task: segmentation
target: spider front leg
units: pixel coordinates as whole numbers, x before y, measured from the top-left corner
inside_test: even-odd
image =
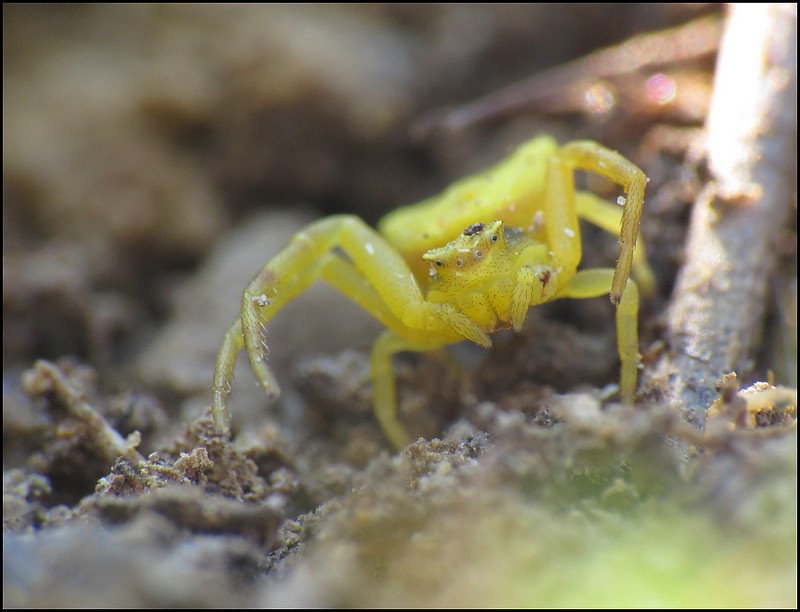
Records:
[[[616,309],[617,347],[621,363],[620,386],[620,394],[624,403],[633,405],[640,357],[638,346],[638,319],[639,297],[637,285],[633,280],[629,280],[622,294],[621,299]],[[576,273],[558,293],[558,298],[575,298],[579,299],[592,298],[608,293],[613,285],[616,271],[609,269],[586,269]]]
[[[617,308],[617,342],[621,365],[620,391],[624,402],[633,403],[639,362],[637,321],[639,298],[637,286],[629,277],[633,264],[647,178],[639,168],[617,153],[591,141],[580,141],[565,145],[549,160],[545,196],[545,210],[548,238],[559,266],[568,271],[576,269],[582,255],[578,222],[579,209],[574,188],[574,169],[596,172],[622,186],[626,195],[619,226],[619,257],[614,270],[583,270],[576,273],[558,292],[558,297],[594,297],[608,291],[612,302]],[[594,216],[606,230],[613,215],[603,208],[591,203],[587,206],[584,198],[581,209],[582,216]],[[637,266],[646,279],[649,269],[643,260],[638,260]],[[652,282],[648,280],[648,291]]]
[[[623,211],[623,207],[605,200],[590,192],[576,192],[576,200],[577,212],[579,217],[615,236],[619,237]],[[644,243],[641,235],[637,241],[633,256],[632,269],[632,275],[644,295],[653,295],[656,290],[656,281],[654,273],[648,262]]]
[[[626,195],[619,231],[619,254],[610,291],[611,300],[615,305],[619,303],[629,277],[634,257],[647,179],[642,170],[618,153],[591,141],[575,141],[564,146],[549,160],[545,198],[548,239],[562,266],[567,269],[575,269],[580,261],[581,255],[573,174],[575,169],[593,172],[607,178],[623,187]]]
[[[277,396],[279,389],[273,373],[265,361],[266,324],[276,313],[317,279],[325,280],[368,311],[407,343],[401,350],[427,350],[466,338],[483,343],[490,341],[480,328],[447,305],[431,304],[425,300],[408,266],[397,251],[379,234],[356,217],[341,215],[316,221],[295,236],[289,244],[259,272],[243,293],[241,317],[228,331],[217,359],[212,406],[216,429],[221,435],[230,436],[230,429],[227,405],[237,351],[244,347],[258,381],[269,396]],[[407,436],[396,420],[393,387],[387,392],[384,374],[375,374],[376,362],[391,360],[391,352],[381,351],[376,354],[389,356],[383,359],[373,359],[373,379],[376,383],[376,413],[386,433],[396,445]]]
[[[247,330],[251,348],[257,340],[261,346],[256,348],[253,370],[267,397],[276,398],[280,392],[279,386],[265,359],[268,352],[266,341],[266,321],[292,299],[304,291],[318,278],[324,279],[345,294],[386,325],[399,325],[386,305],[369,285],[366,278],[359,274],[352,264],[329,252],[323,254],[317,262],[310,263],[307,258],[297,257],[294,261],[294,267],[306,268],[283,279],[280,298],[275,295],[276,285],[263,282],[277,274],[282,267],[273,260],[254,278],[243,295],[242,315],[226,332],[216,363],[212,401],[212,410],[216,431],[226,437],[230,436],[230,420],[227,405],[227,401],[234,375],[234,368],[237,354],[246,345],[242,322],[245,318],[251,323]],[[298,245],[290,245],[287,250],[299,251]],[[272,308],[268,313],[261,313],[268,306]],[[273,295],[272,299],[267,297],[268,292]]]

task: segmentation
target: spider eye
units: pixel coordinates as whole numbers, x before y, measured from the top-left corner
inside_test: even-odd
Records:
[[[494,243],[498,242],[499,239],[497,235],[496,234],[491,237],[491,241]]]
[[[436,266],[438,267],[442,267],[443,266],[443,262],[441,260],[437,260],[436,262]]]
[[[466,228],[463,233],[466,236],[472,236],[482,231],[485,226],[481,223],[475,223]]]
[[[474,252],[474,256],[478,259],[482,258],[483,257],[483,253],[481,250],[477,250]]]
[[[463,260],[464,259],[458,258],[455,263],[458,268],[462,267],[464,263]]]

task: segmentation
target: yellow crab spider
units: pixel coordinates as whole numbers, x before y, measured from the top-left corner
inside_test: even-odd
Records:
[[[394,211],[382,219],[377,232],[356,216],[338,215],[320,219],[295,235],[289,244],[256,275],[243,294],[241,316],[227,331],[216,362],[213,391],[213,414],[216,428],[223,437],[231,435],[227,405],[237,352],[244,347],[256,377],[268,396],[276,397],[280,389],[266,361],[265,325],[282,308],[319,278],[326,281],[365,309],[388,328],[378,338],[370,355],[375,414],[388,439],[399,449],[411,440],[397,417],[392,357],[400,351],[427,351],[467,339],[485,348],[491,346],[490,334],[506,328],[521,329],[529,307],[561,298],[592,298],[609,292],[616,309],[617,343],[621,364],[620,390],[623,402],[633,403],[639,362],[637,321],[639,296],[636,284],[629,278],[631,270],[645,291],[652,289],[653,279],[641,246],[635,249],[647,178],[638,167],[612,150],[592,141],[576,141],[561,147],[551,138],[543,135],[522,145],[508,159],[481,173],[459,181],[432,199]],[[582,255],[579,217],[619,237],[619,257],[615,268],[577,269]],[[625,196],[618,207],[588,192],[575,191],[574,170],[595,172],[622,186]]]

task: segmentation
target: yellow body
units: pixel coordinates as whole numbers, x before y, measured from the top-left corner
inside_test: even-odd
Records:
[[[213,413],[220,434],[229,435],[228,399],[237,352],[246,347],[253,370],[267,395],[278,395],[278,385],[265,360],[265,325],[274,314],[317,279],[323,279],[362,306],[389,329],[377,339],[371,357],[375,413],[385,433],[398,449],[410,439],[396,415],[395,387],[391,359],[397,351],[427,351],[467,339],[485,347],[492,346],[489,334],[508,327],[520,331],[529,307],[562,297],[587,298],[609,293],[617,309],[618,349],[621,361],[621,393],[623,401],[633,403],[639,361],[637,327],[639,297],[635,282],[629,280],[631,269],[645,290],[652,290],[653,280],[641,246],[636,246],[646,180],[643,171],[617,153],[591,141],[572,142],[560,148],[551,137],[542,136],[522,145],[511,157],[483,173],[460,180],[437,197],[393,211],[381,221],[377,232],[355,216],[339,215],[318,220],[294,236],[290,244],[261,270],[244,292],[241,316],[228,330],[218,356],[214,382]],[[582,252],[578,218],[583,218],[618,236],[620,255],[615,268],[578,270]],[[576,168],[601,174],[624,187],[625,206],[613,205],[588,192],[575,192],[573,175]]]

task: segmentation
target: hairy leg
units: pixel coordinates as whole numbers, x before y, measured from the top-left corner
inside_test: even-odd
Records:
[[[485,345],[490,343],[488,337],[478,326],[447,304],[432,304],[426,301],[406,263],[395,249],[379,234],[356,217],[343,215],[321,219],[294,236],[291,242],[259,272],[243,293],[241,317],[227,332],[218,356],[214,380],[213,411],[217,430],[224,435],[230,434],[227,400],[230,391],[236,355],[242,347],[246,349],[254,374],[267,395],[273,397],[279,394],[277,382],[266,361],[266,324],[275,314],[316,280],[325,280],[355,301],[411,345],[431,348],[468,338]]]
[[[606,231],[614,236],[619,238],[623,211],[622,207],[607,201],[590,192],[576,192],[575,199],[577,211],[579,217]],[[646,250],[643,241],[639,236],[633,256],[632,269],[633,275],[642,293],[649,296],[655,292],[655,277],[647,261]]]
[[[617,153],[597,143],[589,141],[577,141],[568,144],[559,149],[557,157],[569,172],[569,187],[552,187],[548,184],[548,189],[557,189],[569,193],[571,201],[567,204],[571,222],[574,209],[574,179],[572,170],[578,169],[595,173],[605,177],[622,186],[627,197],[623,209],[619,234],[619,256],[610,290],[611,300],[614,304],[619,304],[627,281],[629,277],[634,255],[644,200],[644,193],[647,179],[641,169]],[[552,228],[551,246],[556,250],[564,240],[559,234],[564,228],[557,226]],[[563,171],[554,174],[553,179],[557,180],[565,175]],[[567,230],[574,230],[573,226],[566,225]]]

